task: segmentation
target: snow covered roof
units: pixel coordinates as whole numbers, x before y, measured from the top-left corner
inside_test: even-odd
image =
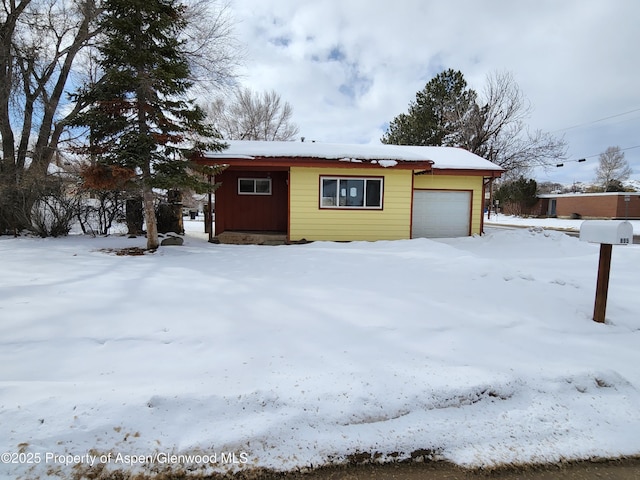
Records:
[[[419,162],[432,161],[434,169],[452,169],[502,171],[501,167],[479,156],[461,148],[428,146],[409,146],[378,144],[338,144],[310,142],[232,141],[226,141],[230,147],[221,152],[209,152],[203,156],[208,159],[221,159],[288,158],[307,158],[376,163],[386,167],[393,167],[399,162]]]

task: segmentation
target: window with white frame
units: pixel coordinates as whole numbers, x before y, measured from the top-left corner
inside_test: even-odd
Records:
[[[320,208],[370,209],[382,209],[383,179],[379,177],[320,177]]]
[[[271,178],[238,178],[238,195],[272,195],[272,187]]]

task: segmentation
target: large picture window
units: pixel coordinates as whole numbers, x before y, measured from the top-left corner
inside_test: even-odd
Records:
[[[382,209],[383,179],[379,178],[334,177],[321,177],[320,196],[320,204],[321,208],[341,208]]]
[[[272,191],[271,186],[271,178],[238,178],[238,194],[243,195],[271,195]]]

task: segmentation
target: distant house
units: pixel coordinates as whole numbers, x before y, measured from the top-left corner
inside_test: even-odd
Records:
[[[207,154],[195,160],[204,164],[229,166],[214,180],[222,184],[216,192],[215,236],[222,241],[233,232],[250,236],[257,233],[279,234],[288,242],[319,240],[343,241],[360,240],[389,240],[422,237],[456,237],[482,233],[485,189],[489,182],[501,175],[502,168],[463,149],[448,147],[426,147],[383,145],[350,145],[292,142],[229,141],[229,148],[221,152]]]
[[[534,215],[564,218],[573,218],[640,219],[640,192],[608,192],[606,193],[580,193],[558,194],[544,194],[538,195],[538,203],[531,209]]]

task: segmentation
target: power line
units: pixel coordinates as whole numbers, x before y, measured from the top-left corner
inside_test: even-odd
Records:
[[[632,150],[630,149],[640,148],[640,145],[630,147],[622,148],[618,149],[621,151]],[[598,157],[602,152],[600,153],[591,155],[583,157],[584,158],[589,158]]]
[[[585,162],[586,160],[586,156],[585,158],[570,160],[566,160],[561,163],[558,163],[557,162],[556,167],[563,167],[564,165],[564,163],[573,162],[579,162],[577,163]]]
[[[555,133],[565,131],[572,129],[581,127],[593,124],[614,118],[630,114],[636,112],[640,111],[640,107],[632,110],[602,118],[595,120],[572,126],[556,130],[551,133]],[[634,148],[636,147],[631,147]]]
[[[564,166],[565,163],[576,162],[581,163],[586,161],[586,159],[591,158],[598,157],[602,154],[601,153],[595,154],[587,156],[582,157],[578,159],[575,159],[565,160],[560,163],[556,163],[556,167],[560,167]],[[622,148],[618,149],[621,151],[632,150],[630,149],[640,148],[640,145],[630,147]]]

